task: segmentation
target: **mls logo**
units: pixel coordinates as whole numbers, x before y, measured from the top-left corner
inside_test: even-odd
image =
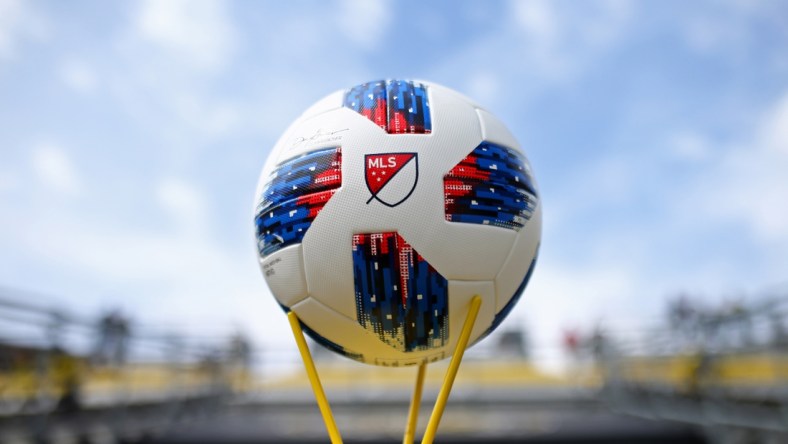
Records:
[[[380,153],[365,155],[365,173],[366,185],[372,195],[367,202],[367,205],[374,199],[387,206],[392,207],[396,206],[407,200],[415,189],[418,178],[418,160],[417,153]]]

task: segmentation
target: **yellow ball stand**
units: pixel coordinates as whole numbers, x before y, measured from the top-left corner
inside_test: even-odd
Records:
[[[434,439],[444,410],[472,330],[481,305],[481,298],[477,295],[471,300],[468,313],[462,329],[434,407],[422,440],[422,444],[432,444]],[[332,412],[321,383],[310,352],[305,341],[298,317],[294,312],[289,311],[288,318],[310,382],[323,418],[332,444],[342,444],[341,436],[334,420]],[[412,444],[414,440],[423,385],[426,369],[426,362],[419,365],[416,383],[409,410],[407,424],[403,440],[403,444]]]

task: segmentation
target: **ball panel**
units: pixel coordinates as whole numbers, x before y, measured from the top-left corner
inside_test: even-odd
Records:
[[[370,364],[391,366],[412,365],[420,363],[441,352],[431,351],[421,351],[406,353],[397,350],[382,341],[374,334],[367,331],[360,327],[356,320],[345,317],[310,296],[290,308],[298,317],[302,324],[309,328],[305,332],[318,342],[325,340],[340,346],[343,350],[342,354],[353,359]]]
[[[302,118],[298,118],[287,128],[274,145],[269,154],[259,177],[256,189],[254,206],[253,207],[255,216],[257,213],[257,206],[264,187],[269,182],[271,173],[279,162],[282,154],[289,145],[290,138],[292,139],[294,132],[298,130],[302,122]]]
[[[444,176],[445,215],[447,221],[489,225],[518,231],[529,219],[537,200],[532,178],[526,166],[526,160],[518,151],[484,141]]]
[[[341,143],[343,162],[343,185],[323,209],[303,239],[306,274],[311,296],[348,317],[356,318],[355,300],[340,295],[354,294],[351,246],[353,234],[361,233],[397,231],[429,262],[448,279],[452,274],[462,278],[462,273],[473,273],[474,278],[493,280],[505,258],[500,248],[507,252],[514,239],[514,233],[487,233],[479,237],[478,231],[459,228],[447,230],[443,209],[442,181],[444,173],[482,141],[475,109],[448,92],[444,94],[429,85],[433,132],[429,134],[388,134],[362,115],[346,108],[332,111],[305,122],[313,127],[332,128],[338,126],[322,123],[343,113],[342,128],[347,128]],[[415,189],[404,181],[392,181],[382,190],[393,195],[386,198],[392,203],[399,202],[393,194],[405,196],[413,189],[409,197],[393,208],[371,199],[372,193],[366,183],[366,156],[381,153],[417,153],[418,179]],[[458,260],[456,256],[466,257],[467,247],[476,252],[472,257]],[[436,109],[446,110],[439,117]],[[398,175],[409,173],[406,167]]]
[[[451,328],[449,333],[451,339],[444,350],[446,357],[451,355],[457,342],[468,313],[471,299],[477,294],[483,299],[470,337],[469,344],[475,343],[485,332],[495,316],[495,286],[493,281],[465,281],[449,280],[449,287],[450,303],[451,309],[449,319]]]
[[[499,326],[508,315],[522,296],[528,283],[529,282],[536,263],[538,252],[538,245],[537,247],[537,253],[534,255],[530,265],[525,275],[512,296],[505,304],[501,310],[496,313],[494,318],[487,329],[479,338],[479,341],[488,335]]]
[[[282,249],[258,261],[266,281],[272,293],[279,303],[286,307],[290,307],[308,296],[308,290],[304,270],[301,245],[293,245]]]
[[[386,367],[403,367],[419,365],[420,364],[438,361],[446,358],[447,356],[441,354],[436,355],[431,355],[427,357],[416,357],[406,356],[399,358],[390,358],[377,356],[373,358],[373,357],[366,356],[368,360],[363,362],[369,364]]]
[[[358,234],[353,237],[354,282],[358,322],[361,326],[378,336],[381,341],[404,353],[422,350],[433,350],[446,344],[448,337],[448,281],[433,268],[396,232]]]
[[[510,249],[516,237],[516,232],[495,227],[475,224],[459,224],[443,220],[443,228],[425,233],[423,227],[420,231],[418,226],[401,228],[401,232],[407,239],[416,238],[412,243],[418,247],[420,252],[424,251],[423,256],[449,280],[477,280],[481,281],[494,280],[505,261],[507,253]]]
[[[517,293],[518,289],[532,262],[537,253],[541,237],[542,214],[541,203],[539,203],[527,224],[521,229],[506,261],[495,280],[497,295],[496,313],[501,311]]]
[[[344,97],[343,107],[349,108],[365,117],[387,132],[388,124],[388,118],[386,84],[384,80],[378,80],[357,85],[347,91]]]
[[[344,97],[344,106],[362,115],[389,133],[396,134],[412,133],[417,134],[426,134],[431,132],[431,116],[426,85],[420,83],[406,80],[379,80],[358,85],[350,89]]]
[[[513,135],[499,119],[486,110],[477,108],[476,111],[481,126],[482,136],[485,141],[516,149],[518,151],[522,152],[521,146]]]
[[[301,330],[305,333],[319,344],[332,351],[353,360],[361,362],[366,362],[363,354],[354,352],[341,345],[329,340],[325,337],[321,335],[307,325],[300,321]]]
[[[342,183],[341,164],[341,148],[329,148],[307,153],[279,164],[272,172],[269,182],[262,190],[255,219],[257,230],[258,244],[260,255],[264,257],[286,246],[300,242],[314,220]]]
[[[293,126],[286,136],[280,140],[268,160],[264,174],[270,174],[276,165],[287,160],[319,149],[337,147],[344,147],[344,141],[350,130],[349,120],[359,117],[358,115],[344,108],[336,108],[311,117],[300,118],[297,125]]]
[[[431,132],[431,117],[427,89],[423,84],[411,81],[399,80],[388,80],[387,88],[388,133],[401,134],[407,133],[424,134]]]
[[[372,338],[359,328],[355,321],[344,317],[310,297],[309,297],[289,308],[298,316],[304,332],[317,342],[342,355],[361,362],[366,362],[364,353],[358,352],[362,350],[366,352],[373,351],[377,344],[371,341]]]

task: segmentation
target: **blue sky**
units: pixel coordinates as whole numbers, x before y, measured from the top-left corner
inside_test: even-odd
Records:
[[[544,239],[534,278],[508,323],[527,322],[539,342],[553,344],[562,328],[606,322],[640,325],[660,319],[667,299],[684,290],[713,303],[750,297],[788,281],[788,4],[779,1],[415,2],[208,2],[204,1],[74,2],[0,1],[0,285],[48,294],[41,302],[60,304],[87,314],[119,305],[145,323],[209,334],[243,328],[264,344],[282,344],[287,322],[270,295],[256,266],[250,209],[258,174],[275,139],[300,112],[327,93],[377,78],[419,78],[443,84],[470,96],[502,119],[524,146],[539,180],[544,208]]]

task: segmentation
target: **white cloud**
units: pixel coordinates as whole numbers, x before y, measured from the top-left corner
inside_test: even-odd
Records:
[[[493,103],[499,91],[499,83],[496,74],[491,71],[480,71],[471,75],[467,81],[467,89],[469,97],[481,104],[486,104]]]
[[[19,0],[0,0],[0,59],[7,59],[14,56],[20,40],[27,38],[31,38],[40,40],[46,37],[47,30],[43,20],[31,9],[30,4]]]
[[[626,156],[603,157],[572,178],[566,189],[553,190],[554,199],[544,196],[546,205],[543,259],[538,263],[533,279],[516,311],[529,319],[536,342],[548,348],[558,346],[562,329],[571,327],[586,331],[603,319],[605,329],[627,319],[642,323],[659,323],[666,299],[682,289],[708,299],[713,306],[734,290],[755,294],[770,283],[784,281],[788,258],[785,253],[788,248],[788,182],[785,178],[788,168],[788,94],[786,90],[761,116],[760,120],[747,135],[737,136],[739,142],[719,141],[697,130],[681,129],[669,137],[668,150],[661,150],[658,159]],[[615,212],[605,216],[603,225],[577,229],[577,223],[597,211],[600,203]],[[673,171],[676,158],[689,164],[680,174]],[[748,269],[746,260],[754,261],[758,270]],[[554,257],[571,248],[572,256]],[[679,257],[687,251],[692,259]],[[573,235],[583,240],[575,243]],[[561,237],[570,234],[570,240]]]
[[[33,149],[32,156],[32,167],[38,178],[41,182],[55,192],[68,195],[75,195],[80,193],[83,187],[81,179],[66,152],[59,146],[47,143],[38,145]]]
[[[120,306],[144,325],[156,323],[190,334],[202,335],[217,330],[228,333],[234,323],[248,327],[260,342],[276,342],[277,334],[288,326],[259,272],[255,258],[251,224],[243,236],[228,236],[245,240],[240,249],[237,242],[220,242],[212,231],[213,214],[206,198],[197,186],[182,178],[166,176],[155,186],[148,198],[170,217],[171,223],[160,223],[155,211],[141,215],[148,223],[142,223],[110,213],[105,215],[83,204],[78,210],[68,202],[53,199],[49,194],[36,194],[31,197],[33,205],[27,205],[28,199],[16,206],[12,200],[0,200],[5,209],[11,208],[10,217],[0,221],[12,230],[0,230],[0,240],[10,253],[17,251],[36,258],[36,271],[40,274],[69,275],[81,283],[61,294],[86,293],[69,302],[69,309],[89,314],[108,307]],[[35,150],[44,170],[63,171],[62,165],[70,163],[61,149],[48,146]],[[61,293],[58,288],[46,288],[47,282],[25,282],[45,292]],[[136,185],[134,193],[142,193],[147,187]],[[53,205],[57,212],[56,220],[52,219]],[[125,196],[114,196],[114,200],[123,200]]]
[[[216,101],[212,102],[202,97],[187,93],[182,94],[174,94],[171,98],[171,104],[181,121],[194,130],[210,135],[218,136],[227,134],[244,122],[240,105],[227,101]]]
[[[84,93],[90,93],[94,91],[98,85],[98,78],[94,69],[84,62],[74,59],[68,59],[60,65],[60,75],[62,80],[68,87],[77,92]]]
[[[229,329],[235,320],[250,328],[262,339],[274,337],[286,324],[256,267],[250,243],[249,256],[236,254],[233,250],[214,241],[208,232],[182,231],[180,226],[164,230],[146,231],[120,223],[99,225],[66,216],[58,220],[58,235],[44,238],[36,233],[48,232],[45,225],[29,230],[28,251],[49,259],[55,266],[89,282],[91,286],[101,288],[104,284],[122,288],[100,296],[102,306],[120,304],[144,324],[157,323],[176,326],[187,334],[202,334],[214,327]],[[73,308],[89,312],[100,308],[82,299]],[[184,196],[167,198],[178,201],[175,206],[192,204],[180,201]]]
[[[19,181],[17,175],[12,172],[6,171],[0,171],[0,193],[13,190],[17,188]]]
[[[553,4],[547,1],[514,1],[512,5],[514,12],[514,17],[530,38],[545,44],[551,44],[557,36],[559,26]]]
[[[731,215],[746,218],[756,235],[767,241],[780,241],[784,247],[788,247],[788,181],[785,176],[788,168],[788,90],[773,107],[764,116],[763,123],[751,147],[733,151],[720,167],[720,179],[734,198],[732,204],[726,207],[732,209],[738,206],[738,210],[732,210]]]
[[[194,66],[213,71],[221,70],[227,64],[237,48],[238,40],[237,33],[230,19],[225,2],[214,0],[203,0],[197,1],[175,0],[165,1],[147,0],[142,3],[136,23],[137,30],[142,38],[159,46]]]
[[[749,235],[762,242],[766,248],[775,247],[788,248],[788,205],[786,201],[788,194],[788,181],[786,177],[788,166],[788,90],[762,116],[761,123],[750,136],[740,143],[728,147],[696,180],[689,196],[693,212],[702,211],[707,215],[703,220],[719,219],[743,223]]]
[[[23,5],[19,0],[0,0],[0,56],[9,56],[15,43],[16,33],[18,32],[20,17]]]
[[[160,183],[156,190],[156,199],[159,204],[177,224],[177,231],[180,235],[199,236],[205,233],[208,221],[207,205],[202,195],[194,185],[176,178],[167,178]]]
[[[696,52],[709,55],[716,53],[727,57],[742,58],[759,44],[758,34],[763,32],[764,27],[773,27],[776,33],[772,40],[777,41],[786,36],[785,28],[786,24],[784,6],[779,2],[757,1],[734,1],[717,4],[712,3],[715,7],[710,8],[708,4],[687,4],[691,6],[675,21],[681,25],[680,31],[688,47]]]
[[[106,89],[137,124],[147,127],[147,131],[158,134],[160,139],[166,141],[167,149],[179,156],[188,156],[207,144],[211,138],[226,136],[244,125],[257,124],[256,115],[245,108],[260,104],[246,97],[236,99],[223,92],[217,92],[217,86],[223,91],[229,86],[226,80],[217,80],[224,69],[228,68],[239,48],[238,32],[229,11],[227,2],[216,0],[181,1],[140,1],[128,26],[115,35],[115,48],[119,53],[121,70],[113,66],[104,72],[101,80]]]
[[[526,303],[535,313],[539,313],[540,323],[545,321],[584,325],[592,324],[605,314],[620,311],[615,306],[630,298],[643,289],[636,280],[637,274],[625,264],[612,264],[605,262],[601,264],[576,267],[553,263],[539,263],[527,291],[528,298]]]
[[[597,50],[605,48],[619,40],[620,35],[626,28],[633,14],[633,4],[625,0],[612,0],[596,2],[557,4],[559,3],[544,0],[532,1],[515,1],[511,3],[512,17],[526,37],[526,45],[544,56],[559,59],[570,54],[582,54],[590,50]]]
[[[390,9],[391,5],[388,1],[380,0],[343,0],[337,11],[338,24],[341,31],[351,42],[364,49],[371,50],[379,48],[389,28],[391,17]]]
[[[466,72],[465,86],[469,91],[478,90],[482,94],[490,94],[490,102],[483,101],[483,106],[492,107],[495,103],[495,95],[489,85],[517,85],[516,92],[520,101],[527,101],[530,96],[544,94],[548,89],[569,85],[591,67],[595,67],[598,59],[618,46],[627,43],[624,34],[628,32],[635,12],[635,4],[619,1],[563,3],[547,1],[522,1],[512,0],[505,17],[483,37],[473,41],[459,51],[446,58],[431,75],[437,78],[455,78],[458,72]],[[494,71],[480,73],[466,68],[482,64],[496,67]]]
[[[682,131],[673,135],[672,139],[669,143],[674,157],[682,161],[693,163],[701,162],[709,159],[712,153],[712,151],[707,140],[700,134],[690,131]]]
[[[514,322],[518,319],[525,319],[525,325],[535,348],[535,363],[551,370],[561,370],[566,363],[566,356],[561,346],[564,331],[575,330],[587,334],[599,325],[608,330],[619,328],[622,320],[630,320],[643,323],[652,308],[645,305],[654,305],[655,299],[653,294],[649,294],[640,274],[636,273],[631,263],[615,264],[602,260],[580,266],[573,266],[553,261],[547,256],[538,261],[533,277],[513,312],[508,322]],[[640,301],[650,300],[652,304],[644,304]]]
[[[765,118],[762,126],[760,129],[760,141],[766,149],[772,152],[776,155],[788,156],[788,92],[786,92]]]
[[[685,37],[688,44],[692,49],[702,53],[709,52],[719,46],[722,41],[727,40],[737,41],[729,35],[733,32],[721,23],[706,17],[701,18],[696,18],[688,24],[685,30]]]
[[[156,193],[157,199],[164,209],[173,214],[183,214],[190,217],[200,216],[204,215],[204,211],[205,205],[201,195],[193,186],[183,181],[176,179],[170,178],[163,181],[159,186]]]

